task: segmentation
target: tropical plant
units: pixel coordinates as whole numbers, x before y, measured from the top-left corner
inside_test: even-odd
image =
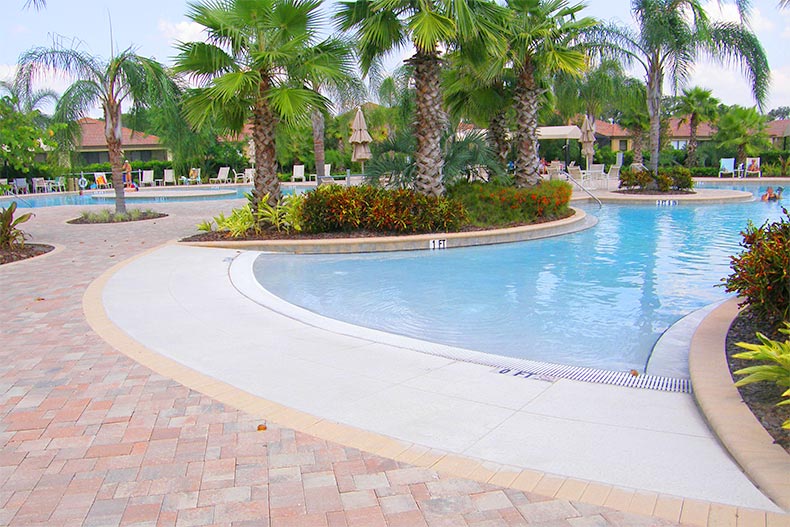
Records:
[[[770,141],[767,134],[767,124],[765,116],[761,115],[755,108],[745,108],[737,105],[731,107],[721,115],[718,121],[718,129],[713,139],[723,151],[736,151],[736,164],[744,163],[747,156],[759,154],[761,150],[770,148]]]
[[[640,165],[643,164],[643,151],[644,139],[649,130],[650,120],[645,101],[646,93],[646,89],[644,83],[635,79],[630,79],[625,85],[622,92],[620,113],[618,120],[620,126],[631,132],[632,140],[633,163]]]
[[[671,82],[676,87],[684,84],[697,57],[703,54],[719,64],[739,64],[750,82],[754,98],[760,106],[764,104],[768,89],[770,70],[766,55],[757,37],[745,23],[715,22],[710,21],[700,0],[632,0],[631,5],[637,29],[611,24],[602,27],[592,36],[597,44],[596,49],[605,56],[622,60],[628,67],[637,62],[644,70],[647,82],[647,107],[650,120],[649,138],[650,148],[650,167],[655,174],[658,166],[660,148],[661,108],[664,79],[667,74]],[[735,0],[743,17],[747,14],[748,1]]]
[[[37,126],[35,116],[39,113],[35,110],[30,113],[21,113],[14,108],[14,99],[3,96],[0,100],[0,146],[0,162],[24,173],[29,171],[37,154],[44,153],[46,148],[56,147],[56,143],[52,139],[53,129],[43,130]]]
[[[627,80],[619,62],[612,60],[603,60],[593,68],[585,72],[583,76],[571,75],[561,72],[555,77],[553,88],[556,101],[556,109],[563,118],[564,123],[570,122],[580,114],[587,115],[592,122],[603,115],[608,109],[620,109],[615,107],[621,101],[621,92]]]
[[[686,166],[690,168],[697,165],[696,151],[698,146],[697,133],[698,128],[702,123],[715,121],[718,116],[718,108],[719,100],[712,96],[712,91],[699,87],[683,90],[683,95],[679,98],[674,110],[675,115],[679,117],[681,123],[688,123],[690,134],[686,150],[687,151]]]
[[[327,67],[320,55],[325,48],[316,42],[315,36],[318,30],[320,1],[314,0],[207,0],[188,5],[187,18],[207,28],[207,42],[179,43],[175,71],[187,75],[201,86],[188,94],[185,103],[185,116],[195,126],[202,128],[213,119],[217,127],[230,133],[240,133],[247,122],[251,124],[256,169],[253,193],[259,202],[266,194],[272,206],[280,200],[281,192],[277,171],[275,144],[276,126],[281,122],[290,125],[307,121],[313,110],[325,111],[330,101],[303,83],[309,74],[325,80],[346,75],[347,69]]]
[[[790,219],[787,209],[783,209],[785,217],[776,222],[767,222],[758,228],[750,220],[743,234],[741,245],[745,250],[740,254],[731,258],[732,275],[723,280],[726,291],[738,293],[743,299],[740,305],[746,305],[756,316],[765,321],[790,320]]]
[[[0,81],[0,90],[3,90],[12,100],[14,109],[19,113],[31,115],[35,124],[42,129],[46,129],[51,122],[51,118],[42,112],[45,105],[50,104],[57,105],[58,97],[57,93],[52,90],[46,89],[40,89],[27,93],[21,90],[20,87],[11,82],[4,81]]]
[[[76,134],[79,127],[74,124],[97,104],[102,108],[105,124],[105,137],[112,169],[112,179],[115,192],[115,207],[117,213],[124,213],[126,209],[122,176],[122,105],[130,102],[134,108],[151,104],[165,105],[174,100],[175,86],[162,65],[154,60],[136,55],[131,47],[112,56],[106,62],[97,57],[76,49],[65,48],[56,43],[52,48],[38,47],[23,53],[20,58],[16,82],[25,93],[32,93],[33,81],[53,71],[71,76],[76,80],[62,95],[57,105],[54,117],[56,122],[69,123],[71,133]]]
[[[785,390],[781,395],[786,398],[790,396],[790,339],[783,342],[770,339],[757,331],[756,335],[761,344],[740,342],[736,345],[749,351],[733,354],[734,358],[748,360],[763,361],[768,363],[740,369],[734,372],[737,375],[747,375],[738,381],[734,385],[739,387],[757,382],[768,381]],[[790,323],[785,322],[785,327],[778,330],[783,334],[790,335]],[[790,405],[790,398],[778,403],[777,406]],[[790,430],[790,418],[783,423],[782,427]]]
[[[505,37],[508,41],[508,50],[497,65],[498,72],[510,66],[516,81],[513,95],[516,117],[515,145],[516,151],[515,174],[517,187],[535,184],[539,179],[539,159],[537,151],[537,135],[538,113],[540,98],[546,90],[545,84],[550,76],[560,71],[579,76],[586,68],[585,55],[577,40],[585,32],[596,26],[597,21],[589,17],[577,18],[577,14],[584,8],[583,4],[570,5],[566,0],[509,0],[507,4],[510,14],[505,30]]]
[[[8,207],[0,209],[0,248],[4,249],[11,250],[15,247],[23,247],[28,234],[22,231],[18,226],[26,222],[32,218],[33,213],[26,213],[14,218],[14,214],[17,208],[17,203],[13,200]]]
[[[357,38],[362,72],[367,75],[376,61],[390,52],[411,42],[416,52],[407,62],[414,67],[413,78],[416,95],[415,119],[413,132],[416,137],[414,188],[421,194],[439,196],[444,192],[440,169],[442,165],[441,138],[446,126],[440,82],[441,60],[441,48],[451,51],[466,42],[485,43],[490,49],[501,42],[499,24],[501,8],[494,3],[483,0],[459,0],[451,2],[446,0],[352,0],[341,2],[335,18],[340,29],[354,33]]]

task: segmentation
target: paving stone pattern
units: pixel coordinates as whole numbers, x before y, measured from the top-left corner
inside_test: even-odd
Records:
[[[109,346],[90,329],[83,316],[81,300],[88,284],[111,266],[168,241],[196,232],[196,223],[241,201],[204,203],[158,204],[150,208],[172,214],[166,219],[113,225],[66,225],[65,220],[78,216],[81,208],[61,207],[35,210],[36,217],[24,226],[34,242],[58,244],[62,249],[54,255],[0,267],[0,444],[0,525],[117,526],[333,526],[476,526],[483,527],[529,525],[549,527],[649,526],[675,525],[661,520],[452,478],[335,444],[270,423],[266,431],[257,431],[262,418],[245,414],[150,371]]]

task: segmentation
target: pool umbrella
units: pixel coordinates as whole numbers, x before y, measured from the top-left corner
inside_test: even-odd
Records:
[[[595,131],[594,125],[590,120],[586,114],[581,129],[581,135],[580,139],[581,145],[581,153],[586,159],[586,169],[589,170],[592,163],[594,153]]]
[[[352,147],[352,162],[361,162],[362,168],[364,174],[364,161],[371,159],[372,155],[368,144],[373,141],[367,130],[367,126],[361,109],[359,107],[352,124],[352,133],[350,140]]]

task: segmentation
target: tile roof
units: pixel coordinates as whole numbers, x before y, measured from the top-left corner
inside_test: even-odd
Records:
[[[82,148],[106,148],[106,141],[104,132],[105,122],[91,118],[84,118],[79,121],[82,130],[81,145]],[[135,146],[153,146],[162,147],[158,137],[154,135],[149,135],[142,132],[134,131],[126,127],[122,127],[122,141],[124,147]]]

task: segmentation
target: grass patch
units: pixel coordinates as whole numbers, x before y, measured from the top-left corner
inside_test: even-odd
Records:
[[[96,224],[117,223],[148,220],[166,217],[167,214],[156,212],[149,209],[145,210],[135,209],[129,210],[123,214],[118,214],[110,209],[103,209],[99,211],[83,211],[80,217],[69,221],[70,224]]]

